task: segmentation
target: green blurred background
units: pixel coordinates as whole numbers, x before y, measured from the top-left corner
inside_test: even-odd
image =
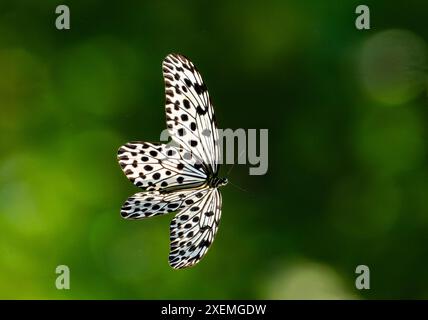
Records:
[[[411,0],[399,5],[388,1],[363,1],[371,8],[371,31],[358,31],[355,27],[357,1],[195,1],[109,2],[98,0],[57,2],[59,1],[1,1],[0,12],[0,298],[52,299],[232,299],[337,298],[341,299],[428,298],[428,250],[427,75],[428,3]],[[207,256],[193,269],[173,271],[168,264],[170,215],[143,221],[124,221],[118,212],[125,198],[138,191],[124,176],[115,159],[118,146],[132,140],[157,141],[165,126],[163,82],[160,63],[169,52],[183,53],[198,66],[209,88],[221,128],[269,128],[269,172],[263,176],[250,176],[246,165],[236,165],[228,178],[247,192],[229,185],[223,189],[223,215],[217,238]],[[70,5],[72,30],[60,31],[55,28],[55,7],[60,4]],[[55,289],[55,267],[64,264],[71,268],[71,291]],[[355,267],[361,264],[370,266],[371,290],[355,289]]]

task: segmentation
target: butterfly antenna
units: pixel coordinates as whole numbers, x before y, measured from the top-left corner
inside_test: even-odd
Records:
[[[247,192],[249,191],[245,189],[238,186],[239,185],[233,184],[230,180],[229,182],[230,184],[240,190],[246,192]],[[229,177],[230,174],[235,165],[235,162],[234,162],[228,171],[226,175],[226,177]],[[239,154],[237,159],[239,159],[239,158],[245,150],[245,147]]]
[[[232,170],[235,164],[234,162],[228,171],[226,175],[226,177],[228,177]]]
[[[226,175],[228,177],[232,170],[235,165],[235,162],[234,162],[231,167],[228,171]],[[237,158],[238,160],[242,154],[245,150],[245,147],[239,154]]]
[[[242,191],[247,192],[249,191],[245,189],[238,186],[239,185],[234,184],[230,181],[227,182],[229,183],[233,186]]]

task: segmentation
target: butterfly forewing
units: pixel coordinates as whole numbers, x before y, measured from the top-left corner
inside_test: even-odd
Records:
[[[193,157],[185,150],[168,145],[142,142],[133,142],[126,144],[119,149],[118,154],[119,163],[126,176],[137,186],[148,191],[161,190],[165,191],[180,188],[184,188],[199,187],[205,183],[207,176],[202,167],[197,163],[197,159]]]
[[[220,153],[218,145],[219,141],[218,134],[214,112],[206,86],[203,81],[201,76],[192,62],[183,56],[174,54],[170,54],[164,59],[163,66],[163,73],[165,82],[167,126],[172,139],[184,148],[190,151],[205,164],[209,166],[211,173],[217,173]]]

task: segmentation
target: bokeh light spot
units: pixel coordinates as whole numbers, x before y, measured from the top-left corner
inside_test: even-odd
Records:
[[[406,102],[412,99],[422,92],[426,87],[427,48],[425,42],[415,34],[405,30],[388,30],[377,33],[371,37],[363,44],[359,59],[359,72],[361,84],[368,94],[375,100],[388,105],[398,105]]]
[[[298,262],[280,269],[272,275],[270,280],[267,286],[265,299],[324,299],[328,300],[335,299],[355,299],[358,297],[347,290],[340,276],[330,267],[326,265],[318,263],[317,262]]]

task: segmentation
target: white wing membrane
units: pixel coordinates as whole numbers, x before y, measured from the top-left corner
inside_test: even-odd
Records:
[[[184,191],[163,194],[158,191],[153,191],[137,193],[126,200],[121,209],[121,216],[127,219],[141,219],[156,216],[180,210],[192,204],[193,204],[195,198],[201,197],[200,190],[182,190]]]
[[[174,54],[170,54],[164,59],[163,66],[163,72],[165,83],[167,126],[172,139],[184,148],[190,151],[203,161],[202,162],[210,167],[212,173],[217,173],[220,154],[218,145],[219,141],[218,134],[214,112],[206,86],[203,81],[201,76],[192,62],[183,56]]]
[[[212,179],[216,179],[219,167],[220,153],[218,132],[214,112],[206,86],[193,63],[183,56],[171,53],[163,60],[163,73],[165,82],[167,126],[172,139],[179,146],[144,142],[130,142],[118,149],[118,161],[124,173],[131,182],[145,191],[135,194],[127,199],[121,209],[122,217],[128,219],[141,219],[178,211],[170,225],[170,243],[169,264],[176,269],[184,268],[195,265],[207,252],[215,237],[220,220],[222,199],[216,183],[211,183]]]
[[[204,184],[207,177],[206,173],[203,171],[203,167],[197,163],[196,157],[191,157],[189,153],[182,149],[163,144],[158,144],[142,142],[127,143],[119,149],[118,154],[119,163],[123,171],[130,181],[135,185],[147,191],[162,190],[162,191],[171,190],[182,188],[198,187]]]
[[[193,194],[188,197],[193,203],[180,211],[172,221],[170,227],[170,238],[171,242],[170,247],[169,262],[172,267],[177,269],[191,266],[197,263],[205,255],[213,241],[217,231],[221,214],[221,196],[217,189],[205,189],[197,193]]]

